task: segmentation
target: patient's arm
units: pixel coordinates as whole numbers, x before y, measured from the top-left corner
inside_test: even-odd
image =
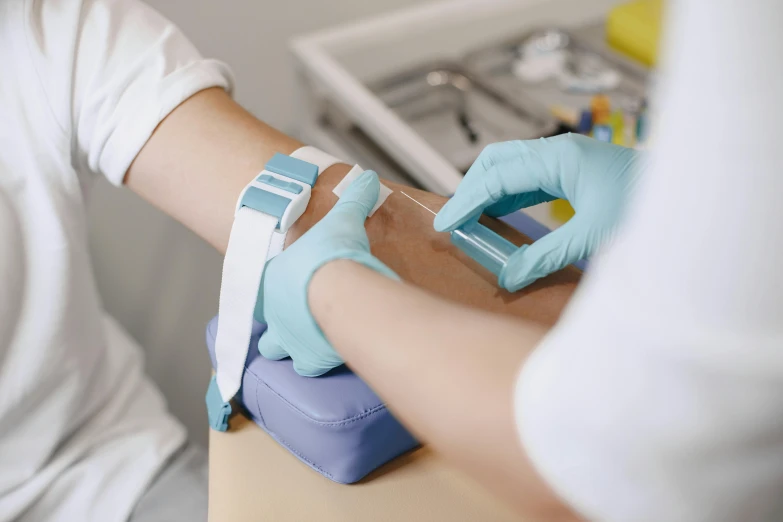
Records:
[[[497,288],[497,280],[451,246],[448,235],[433,231],[431,215],[397,192],[400,186],[388,183],[395,192],[366,224],[373,252],[405,280],[440,296],[489,311],[530,319],[524,323],[464,307],[408,286],[395,283],[352,263],[330,263],[316,273],[310,299],[319,298],[313,310],[328,336],[343,355],[417,433],[496,491],[529,513],[544,514],[550,521],[571,516],[529,465],[513,428],[512,383],[518,368],[544,330],[555,322],[579,279],[578,271],[570,269],[556,273],[513,295]],[[125,180],[130,188],[192,229],[222,252],[226,249],[237,196],[276,151],[289,154],[302,144],[267,126],[242,109],[220,89],[210,89],[191,97],[162,122],[129,169]],[[308,209],[289,234],[290,243],[316,223],[337,201],[331,190],[349,170],[349,165],[334,165],[317,180]],[[403,187],[406,191],[434,210],[439,210],[445,198]],[[519,245],[528,239],[500,223],[488,219],[486,223]],[[362,352],[373,338],[373,356]],[[364,323],[364,328],[351,329],[354,319]],[[343,319],[336,318],[335,309],[343,310]]]
[[[225,251],[233,219],[234,206],[241,190],[263,167],[276,151],[289,154],[303,144],[264,124],[240,107],[222,89],[208,89],[190,98],[176,109],[161,123],[129,169],[125,181],[131,189],[181,222],[221,251]],[[579,278],[578,271],[569,269],[553,275],[516,294],[510,294],[498,288],[496,279],[451,245],[448,234],[434,232],[432,225],[432,216],[399,193],[399,186],[385,181],[395,192],[366,224],[373,253],[399,274],[403,279],[444,297],[489,310],[524,317],[547,326],[553,324],[572,292]],[[321,218],[338,199],[330,192],[351,167],[340,164],[329,169],[317,180],[308,210],[289,233],[288,242],[293,241]],[[442,197],[408,188],[402,189],[437,211],[446,200]],[[517,244],[529,240],[498,221],[488,220],[489,225]]]

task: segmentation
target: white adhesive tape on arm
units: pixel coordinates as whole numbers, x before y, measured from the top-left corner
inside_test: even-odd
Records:
[[[333,193],[339,197],[342,195],[342,194],[354,180],[358,178],[365,170],[357,164],[353,166],[353,167],[339,183],[333,188]],[[377,210],[393,192],[393,191],[381,183],[378,199],[375,205],[368,215],[372,216]]]
[[[215,350],[217,365],[217,384],[222,398],[226,403],[235,395],[240,388],[252,330],[253,313],[263,272],[268,256],[272,235],[277,225],[278,218],[244,207],[238,211],[231,231],[226,255],[224,260],[219,301],[219,325],[215,343]]]

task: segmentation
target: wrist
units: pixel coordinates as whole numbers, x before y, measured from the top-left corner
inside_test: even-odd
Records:
[[[319,326],[324,324],[331,312],[336,302],[343,302],[340,294],[350,283],[351,278],[365,271],[372,271],[354,260],[342,258],[338,258],[325,263],[315,270],[309,281],[307,288],[307,300],[311,315]]]
[[[326,261],[315,270],[308,281],[306,293],[311,314],[320,326],[322,317],[319,317],[317,310],[322,314],[327,313],[334,302],[344,304],[345,300],[338,297],[338,292],[349,292],[359,284],[364,285],[372,285],[374,280],[391,280],[398,282],[402,279],[392,270],[369,252],[352,252],[346,258],[338,254],[333,258]]]

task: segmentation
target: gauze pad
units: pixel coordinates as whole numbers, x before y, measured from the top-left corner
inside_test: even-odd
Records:
[[[365,170],[357,164],[351,169],[341,181],[337,184],[333,190],[334,194],[340,197],[350,184],[362,174]],[[385,201],[393,191],[381,183],[378,199],[375,205],[371,210],[368,216],[372,216],[375,212]]]

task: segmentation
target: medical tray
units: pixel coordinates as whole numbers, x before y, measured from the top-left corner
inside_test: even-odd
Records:
[[[554,77],[540,82],[526,82],[513,73],[513,63],[521,58],[520,49],[531,38],[548,33],[561,36],[571,60],[588,58],[597,61],[619,73],[620,82],[616,87],[602,93],[608,96],[613,107],[623,107],[630,103],[639,103],[648,96],[650,70],[612,49],[605,43],[605,29],[602,23],[575,28],[542,27],[468,53],[461,62],[466,70],[476,76],[510,102],[520,99],[546,110],[551,107],[565,107],[575,111],[589,108],[591,100],[595,93],[585,92],[569,92],[563,89]]]
[[[437,62],[418,66],[373,83],[368,86],[387,106],[455,167],[463,172],[467,170],[485,146],[495,142],[517,139],[531,139],[554,134],[557,129],[557,122],[546,111],[518,96],[513,102],[458,64],[449,62]]]

